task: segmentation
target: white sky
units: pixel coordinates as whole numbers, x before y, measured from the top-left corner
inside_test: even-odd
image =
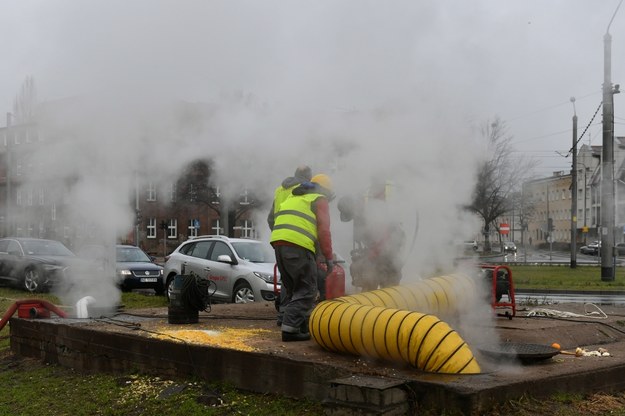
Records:
[[[269,102],[287,102],[322,111],[365,110],[407,100],[422,103],[424,113],[440,122],[480,123],[497,115],[507,122],[517,149],[540,159],[539,176],[549,175],[553,170],[568,169],[570,161],[557,154],[566,153],[571,146],[571,96],[576,96],[580,135],[600,102],[603,79],[603,36],[619,0],[533,0],[521,2],[486,0],[466,2],[458,0],[404,1],[92,1],[58,1],[1,0],[0,5],[0,37],[3,41],[0,75],[0,108],[11,111],[13,100],[26,76],[35,76],[40,100],[50,100],[118,86],[147,89],[191,101],[212,102],[220,92],[242,90]],[[620,10],[612,25],[612,82],[625,81],[625,11]],[[601,111],[583,141],[601,144]],[[621,96],[615,96],[616,135],[623,134],[624,115]]]
[[[475,128],[497,116],[507,123],[516,151],[538,159],[537,177],[550,176],[554,170],[570,170],[570,158],[563,157],[572,146],[572,95],[575,99],[581,135],[602,99],[604,53],[603,36],[620,0],[528,0],[524,1],[478,0],[375,1],[371,0],[260,1],[118,0],[0,0],[0,37],[3,41],[0,70],[0,107],[9,112],[25,77],[34,76],[40,100],[46,101],[95,92],[110,99],[109,107],[102,103],[100,114],[115,131],[96,130],[99,143],[108,141],[109,149],[96,155],[109,160],[103,167],[132,165],[142,148],[132,148],[133,128],[114,125],[123,117],[141,121],[154,130],[153,154],[166,168],[203,152],[217,155],[221,174],[232,179],[253,172],[268,193],[300,163],[310,163],[317,172],[330,158],[336,138],[358,145],[344,163],[351,177],[335,177],[339,195],[363,186],[373,172],[395,170],[400,187],[419,196],[404,207],[404,218],[414,218],[414,210],[420,213],[421,236],[444,235],[438,243],[442,252],[451,235],[463,234],[470,239],[480,233],[455,211],[470,195],[474,170],[482,150]],[[214,103],[239,90],[271,109],[268,116],[237,110],[221,112],[217,119],[193,124],[195,137],[182,136],[157,116],[157,102],[178,99],[193,102]],[[625,10],[620,10],[612,24],[612,82],[625,82]],[[625,113],[622,95],[615,95],[615,134],[624,135]],[[601,145],[601,110],[582,142]],[[92,152],[86,145],[83,162],[94,173],[96,166],[87,159]],[[99,125],[84,113],[82,128]],[[415,257],[432,257],[415,249]],[[144,136],[135,143],[146,147]]]

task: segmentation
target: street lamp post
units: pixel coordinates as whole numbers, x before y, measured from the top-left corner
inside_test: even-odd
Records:
[[[589,169],[585,164],[581,163],[581,164],[584,168],[584,190],[583,194],[584,200],[583,205],[584,203],[583,226],[583,230],[582,230],[584,237],[584,245],[588,244],[587,243],[588,226],[587,225],[587,198],[588,198],[587,194],[588,190],[587,177],[587,172]]]
[[[12,138],[10,132],[12,125],[13,114],[7,111],[6,120],[6,143],[7,145],[5,162],[6,174],[6,196],[5,194],[6,202],[4,224],[5,228],[4,231],[6,237],[12,235],[11,218],[12,188],[11,190],[13,180],[12,175],[12,147],[11,142]]]
[[[613,95],[619,92],[619,86],[612,87],[611,76],[611,43],[612,39],[609,30],[611,24],[623,0],[621,0],[614,13],[608,25],[604,39],[604,70],[603,97],[603,118],[602,122],[603,128],[602,168],[601,222],[601,281],[614,281],[614,233],[615,223],[613,158],[614,154],[614,120]]]
[[[575,98],[571,97],[570,101],[573,103],[574,114],[572,120],[573,124],[572,149],[572,165],[571,174],[572,178],[571,197],[572,201],[571,212],[571,241],[570,245],[571,249],[570,258],[570,268],[576,268],[576,250],[577,228],[577,219],[576,215],[577,207],[577,132],[577,117],[575,109]]]

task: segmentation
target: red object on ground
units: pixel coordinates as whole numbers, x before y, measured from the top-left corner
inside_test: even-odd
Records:
[[[491,291],[492,289],[491,305],[494,310],[497,310],[498,308],[511,309],[511,314],[508,309],[503,314],[498,312],[498,315],[506,316],[510,319],[516,315],[516,307],[514,286],[512,278],[512,272],[509,267],[500,265],[486,265],[484,264],[480,267],[485,270],[492,270],[491,278],[492,282]],[[506,294],[508,299],[508,302],[501,302],[501,299],[498,300],[498,288],[499,290],[499,295]]]
[[[325,287],[326,289],[326,299],[331,299],[343,296],[345,295],[345,273],[343,267],[337,264],[335,264],[330,275],[326,277]]]
[[[18,305],[18,317],[21,318],[33,319],[34,318],[50,318],[50,311],[44,307],[39,303],[25,303]]]
[[[39,299],[25,299],[16,301],[5,313],[0,321],[0,330],[2,330],[8,321],[17,309],[19,318],[46,318],[50,317],[50,312],[53,312],[60,317],[66,318],[67,314],[62,310],[53,304],[45,300]]]

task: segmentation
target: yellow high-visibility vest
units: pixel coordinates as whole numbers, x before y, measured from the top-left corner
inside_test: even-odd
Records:
[[[292,196],[288,198],[280,205],[280,209],[275,216],[275,222],[270,241],[272,242],[280,240],[289,242],[305,248],[316,254],[316,245],[318,237],[317,230],[317,222],[315,213],[311,210],[311,204],[317,199],[323,195],[316,193],[312,193],[299,196]]]

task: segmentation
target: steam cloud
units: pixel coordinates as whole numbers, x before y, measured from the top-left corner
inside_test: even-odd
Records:
[[[298,164],[309,164],[315,173],[327,173],[332,177],[337,195],[364,193],[374,175],[382,176],[393,182],[395,193],[392,212],[404,225],[408,241],[403,281],[453,267],[451,241],[476,238],[480,223],[461,209],[470,199],[476,169],[485,148],[473,124],[472,105],[459,93],[452,96],[444,91],[472,88],[451,77],[450,57],[429,47],[435,40],[427,31],[436,22],[445,22],[445,14],[433,4],[410,7],[391,3],[383,8],[357,2],[316,2],[292,4],[283,2],[222,2],[108,1],[85,4],[73,2],[38,3],[39,30],[49,35],[43,44],[55,54],[46,54],[46,72],[33,74],[41,90],[58,92],[40,95],[45,104],[40,115],[41,130],[56,146],[34,156],[34,165],[62,176],[76,174],[79,180],[67,197],[77,223],[88,224],[108,241],[132,224],[133,214],[127,198],[133,191],[135,166],[156,166],[149,179],[155,182],[176,177],[185,165],[200,155],[214,158],[217,177],[224,189],[238,189],[244,185],[258,193],[270,195],[283,178],[291,175]],[[332,216],[335,250],[347,259],[352,245],[351,223],[341,223],[334,203]],[[266,211],[256,219],[258,232],[267,240]],[[466,69],[477,68],[478,62],[467,56]],[[412,251],[407,253],[418,225],[418,231]],[[47,12],[55,17],[54,22],[44,16]]]

